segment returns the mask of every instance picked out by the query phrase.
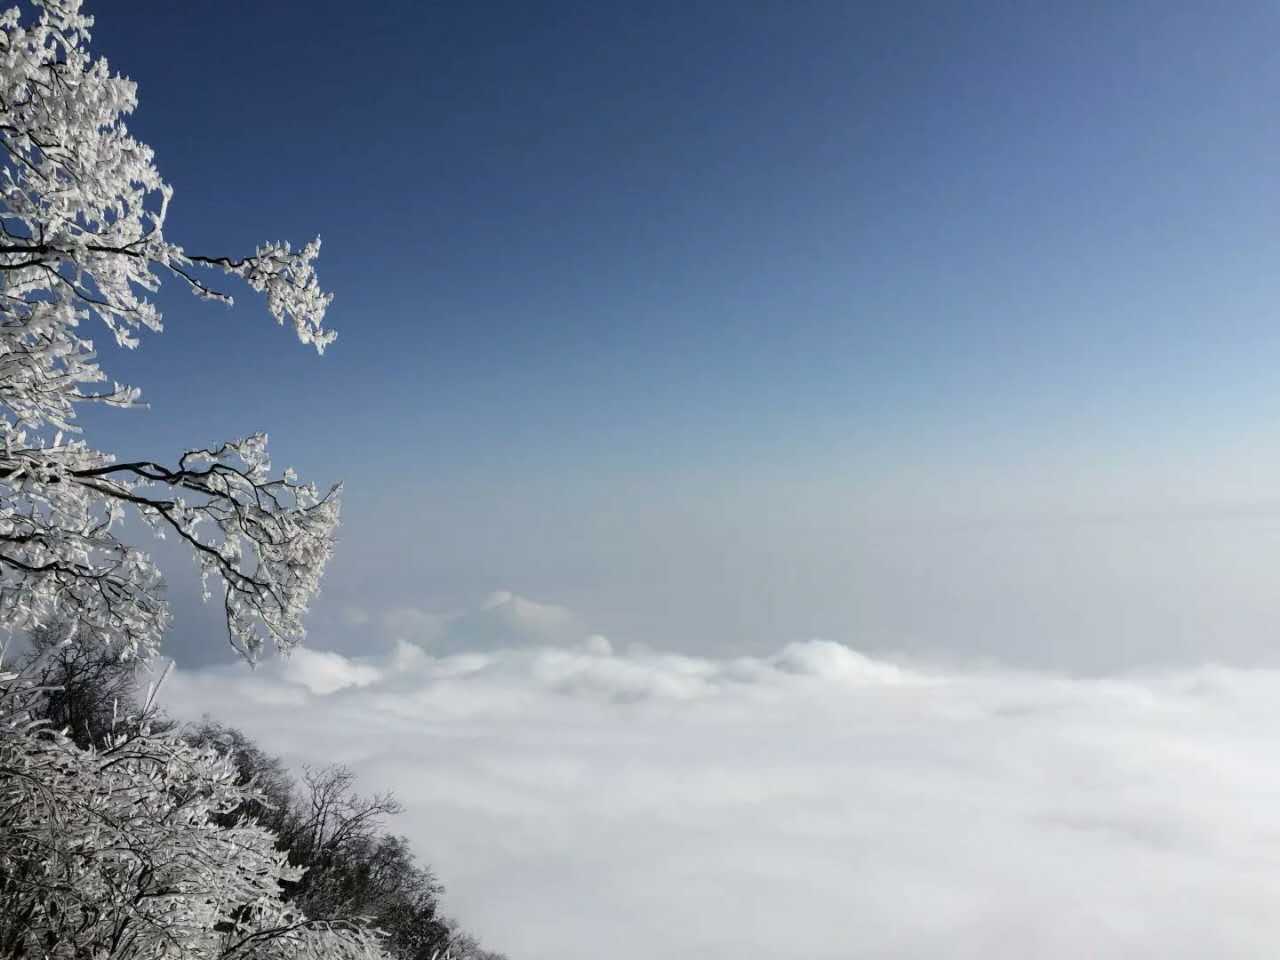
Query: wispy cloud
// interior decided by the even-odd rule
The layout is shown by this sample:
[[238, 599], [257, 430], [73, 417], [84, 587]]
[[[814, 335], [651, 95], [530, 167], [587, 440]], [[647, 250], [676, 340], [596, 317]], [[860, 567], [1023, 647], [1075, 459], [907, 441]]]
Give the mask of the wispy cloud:
[[[163, 693], [171, 712], [188, 717], [207, 711], [242, 727], [293, 762], [347, 762], [369, 790], [394, 788], [408, 808], [400, 827], [447, 882], [449, 907], [493, 946], [528, 960], [676, 955], [704, 958], [992, 957], [1262, 957], [1280, 940], [1280, 765], [1280, 672], [1214, 668], [1084, 679], [1033, 672], [899, 666], [821, 640], [792, 644], [767, 657], [713, 659], [637, 649], [616, 651], [600, 636], [437, 656], [402, 640], [387, 655], [358, 660], [309, 649], [250, 673], [238, 667], [177, 672]], [[505, 594], [473, 614], [484, 623], [486, 609], [523, 607]]]
[[418, 644], [438, 655], [462, 652], [476, 652], [531, 644], [570, 642], [585, 635], [582, 625], [572, 612], [558, 605], [537, 602], [501, 589], [492, 593], [475, 608], [456, 611], [433, 611], [410, 606], [397, 606], [377, 614], [361, 607], [348, 607], [344, 612], [344, 619], [348, 625], [372, 635]]

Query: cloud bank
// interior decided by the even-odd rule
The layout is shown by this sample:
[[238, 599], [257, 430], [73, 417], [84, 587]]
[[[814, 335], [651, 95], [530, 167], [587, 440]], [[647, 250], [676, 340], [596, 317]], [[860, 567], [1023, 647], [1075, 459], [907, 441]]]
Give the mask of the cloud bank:
[[670, 955], [704, 958], [989, 958], [1272, 957], [1280, 928], [1280, 671], [1214, 668], [1084, 679], [1042, 673], [895, 665], [822, 640], [790, 644], [771, 656], [715, 659], [636, 649], [617, 651], [601, 636], [565, 645], [508, 646], [436, 656], [402, 641], [384, 656], [359, 660], [307, 649], [251, 673], [240, 667], [175, 672], [161, 695], [172, 713], [189, 718], [207, 712], [240, 726], [293, 763], [346, 762], [369, 791], [393, 788], [407, 807], [398, 827], [448, 883], [447, 907], [491, 945], [523, 960], [636, 959]]

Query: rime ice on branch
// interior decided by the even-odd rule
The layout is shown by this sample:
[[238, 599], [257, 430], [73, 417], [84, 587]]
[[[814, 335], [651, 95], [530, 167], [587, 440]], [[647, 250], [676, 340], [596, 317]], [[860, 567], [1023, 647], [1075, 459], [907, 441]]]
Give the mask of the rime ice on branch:
[[128, 735], [110, 736], [100, 750], [80, 750], [63, 734], [31, 721], [33, 689], [27, 677], [0, 670], [0, 956], [91, 957], [103, 960], [179, 957], [189, 960], [387, 960], [377, 934], [355, 919], [308, 916], [281, 898], [281, 883], [299, 881], [302, 871], [290, 865], [275, 835], [251, 819], [220, 822], [226, 815], [265, 800], [254, 788], [240, 785], [232, 759], [173, 735], [155, 734], [145, 727]]
[[37, 0], [38, 21], [25, 25], [16, 7], [0, 17], [0, 399], [0, 628], [21, 631], [59, 617], [119, 645], [125, 656], [155, 650], [168, 618], [160, 574], [146, 553], [120, 540], [121, 523], [132, 510], [159, 534], [176, 537], [191, 549], [207, 587], [222, 590], [230, 642], [245, 658], [254, 659], [268, 640], [287, 648], [303, 636], [302, 618], [330, 553], [338, 520], [338, 488], [322, 492], [289, 472], [272, 479], [264, 435], [185, 452], [172, 467], [152, 461], [122, 462], [85, 442], [76, 422], [80, 404], [134, 405], [140, 391], [108, 380], [98, 364], [91, 327], [101, 323], [121, 347], [137, 347], [142, 328], [160, 332], [161, 316], [147, 297], [167, 275], [200, 297], [230, 304], [232, 298], [213, 284], [218, 275], [237, 277], [262, 294], [276, 322], [292, 324], [300, 340], [322, 351], [335, 337], [322, 323], [332, 296], [320, 290], [313, 270], [319, 239], [295, 251], [286, 243], [265, 243], [248, 257], [194, 255], [168, 240], [162, 230], [172, 190], [159, 176], [150, 148], [131, 137], [123, 120], [137, 104], [136, 86], [87, 50], [92, 19], [80, 14], [80, 0]]

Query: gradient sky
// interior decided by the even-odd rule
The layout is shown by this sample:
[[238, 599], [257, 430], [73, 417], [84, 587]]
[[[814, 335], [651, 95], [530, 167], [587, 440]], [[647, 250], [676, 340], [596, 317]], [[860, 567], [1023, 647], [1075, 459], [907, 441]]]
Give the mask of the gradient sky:
[[[320, 279], [338, 295], [329, 317], [341, 338], [322, 359], [296, 346], [246, 290], [234, 312], [167, 293], [168, 332], [107, 363], [108, 373], [143, 387], [153, 411], [92, 418], [98, 444], [152, 457], [265, 428], [279, 465], [347, 485], [344, 537], [311, 626], [316, 645], [356, 652], [389, 640], [343, 611], [461, 611], [498, 589], [573, 608], [591, 628], [619, 640], [721, 655], [820, 636], [865, 650], [1094, 670], [1159, 661], [1275, 662], [1280, 611], [1280, 382], [1280, 241], [1279, 10], [1272, 4], [1058, 4], [651, 3], [637, 4], [228, 3], [210, 7], [137, 0], [97, 6], [96, 47], [141, 86], [133, 130], [157, 150], [159, 167], [176, 189], [169, 234], [195, 252], [236, 253], [264, 239], [324, 237]], [[180, 622], [171, 648], [185, 663], [225, 657], [214, 610], [196, 610], [194, 577], [181, 565], [170, 572]]]

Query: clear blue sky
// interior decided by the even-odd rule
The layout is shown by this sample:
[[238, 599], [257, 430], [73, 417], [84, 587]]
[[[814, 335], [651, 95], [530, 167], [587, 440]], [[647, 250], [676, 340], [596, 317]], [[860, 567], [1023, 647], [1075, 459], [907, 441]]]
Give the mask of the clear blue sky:
[[[612, 3], [568, 4], [245, 2], [206, 6], [140, 0], [97, 5], [96, 46], [142, 88], [133, 124], [176, 189], [169, 232], [194, 251], [237, 252], [261, 239], [325, 237], [320, 267], [340, 339], [321, 360], [297, 347], [246, 292], [234, 312], [167, 295], [168, 331], [107, 370], [142, 387], [156, 409], [103, 422], [105, 440], [149, 455], [266, 428], [280, 463], [347, 484], [348, 522], [314, 631], [327, 645], [360, 648], [338, 625], [344, 607], [457, 609], [498, 588], [570, 606], [603, 633], [667, 647], [758, 650], [815, 634], [858, 646], [1091, 667], [1175, 657], [1267, 658], [1277, 620], [1277, 527], [1280, 304], [1280, 10], [1270, 4]], [[212, 615], [187, 619], [181, 644], [217, 635]], [[174, 595], [184, 611], [187, 570], [176, 569]]]

